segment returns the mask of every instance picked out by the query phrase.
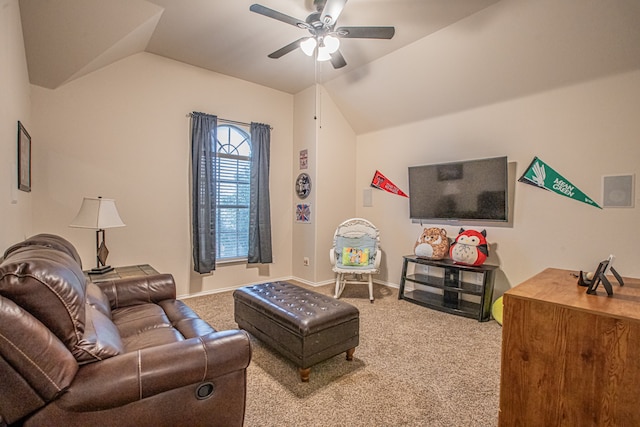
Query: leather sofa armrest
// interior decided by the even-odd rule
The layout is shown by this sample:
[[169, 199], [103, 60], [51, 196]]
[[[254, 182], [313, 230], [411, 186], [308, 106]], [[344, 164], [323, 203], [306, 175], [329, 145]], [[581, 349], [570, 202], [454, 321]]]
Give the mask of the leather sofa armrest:
[[176, 290], [174, 278], [171, 274], [156, 274], [158, 275], [143, 276], [105, 281], [97, 284], [105, 294], [109, 300], [112, 309], [145, 303], [157, 303], [164, 300], [176, 298]]
[[205, 336], [141, 350], [113, 357], [102, 361], [84, 365], [80, 368], [73, 382], [59, 400], [60, 406], [72, 411], [94, 411], [117, 407], [165, 392], [193, 384], [211, 381], [234, 371], [246, 369], [251, 359], [251, 349], [248, 335], [242, 330], [227, 330], [213, 333]]

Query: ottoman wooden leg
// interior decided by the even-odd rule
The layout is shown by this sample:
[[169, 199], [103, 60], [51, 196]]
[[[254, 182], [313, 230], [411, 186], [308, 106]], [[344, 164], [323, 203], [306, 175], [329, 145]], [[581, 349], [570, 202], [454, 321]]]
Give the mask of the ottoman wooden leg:
[[353, 348], [351, 348], [346, 351], [346, 360], [351, 361], [353, 360], [353, 355], [355, 351], [355, 347]]
[[308, 368], [299, 368], [300, 377], [302, 382], [308, 382], [309, 380], [311, 368], [310, 367]]

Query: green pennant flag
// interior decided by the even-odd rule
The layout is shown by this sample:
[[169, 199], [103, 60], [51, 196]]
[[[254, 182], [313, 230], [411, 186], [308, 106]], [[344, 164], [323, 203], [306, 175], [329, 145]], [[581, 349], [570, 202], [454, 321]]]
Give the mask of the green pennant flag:
[[593, 206], [602, 209], [598, 204], [554, 170], [535, 156], [533, 161], [519, 180], [521, 182], [536, 186]]

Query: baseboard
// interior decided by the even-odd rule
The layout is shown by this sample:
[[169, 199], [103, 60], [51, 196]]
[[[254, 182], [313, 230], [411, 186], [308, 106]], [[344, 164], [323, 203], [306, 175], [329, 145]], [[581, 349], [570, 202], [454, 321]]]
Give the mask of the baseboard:
[[[267, 281], [292, 281], [301, 283], [308, 286], [317, 287], [336, 283], [333, 279], [320, 282], [311, 282], [307, 280], [292, 276], [289, 277], [277, 278], [250, 283], [237, 285], [231, 287], [219, 288], [212, 290], [199, 292], [192, 294], [178, 295], [177, 299], [181, 300], [214, 294], [232, 291], [239, 288], [264, 283]], [[398, 289], [399, 285], [397, 284], [375, 280], [373, 280], [374, 283], [392, 288]]]
[[256, 282], [241, 284], [233, 286], [213, 289], [214, 290], [203, 291], [191, 294], [178, 295], [176, 299], [185, 299], [202, 296], [214, 294], [231, 291], [241, 288], [241, 287], [250, 286], [262, 283], [280, 281], [294, 280], [296, 279], [290, 276], [289, 277], [275, 278], [267, 280], [263, 280]]

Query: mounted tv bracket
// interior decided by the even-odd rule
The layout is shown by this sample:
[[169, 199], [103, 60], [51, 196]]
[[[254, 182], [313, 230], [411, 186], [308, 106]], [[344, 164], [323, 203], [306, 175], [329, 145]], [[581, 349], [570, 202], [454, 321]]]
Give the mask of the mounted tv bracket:
[[590, 273], [586, 274], [582, 271], [579, 272], [578, 285], [587, 287], [587, 294], [595, 295], [598, 285], [602, 283], [609, 297], [613, 295], [613, 289], [610, 281], [606, 276], [606, 274], [610, 270], [620, 286], [624, 286], [624, 281], [617, 271], [612, 266], [614, 256], [610, 255], [608, 259], [600, 262], [595, 272], [591, 277]]

